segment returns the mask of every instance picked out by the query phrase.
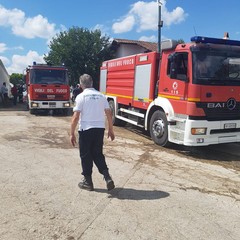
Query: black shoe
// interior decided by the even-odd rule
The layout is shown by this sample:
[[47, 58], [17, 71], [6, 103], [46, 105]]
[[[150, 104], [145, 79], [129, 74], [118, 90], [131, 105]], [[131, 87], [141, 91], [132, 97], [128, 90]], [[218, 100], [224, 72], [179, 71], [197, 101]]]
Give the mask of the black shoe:
[[114, 182], [109, 174], [109, 173], [106, 169], [103, 173], [105, 181], [106, 181], [106, 185], [108, 190], [109, 191], [115, 188]]
[[107, 181], [106, 179], [106, 184], [108, 191], [109, 191], [115, 188], [114, 181], [112, 179], [108, 179]]
[[87, 177], [85, 176], [82, 181], [83, 182], [79, 182], [78, 186], [80, 187], [78, 188], [84, 189], [89, 191], [93, 191], [94, 190], [93, 183], [91, 177]]

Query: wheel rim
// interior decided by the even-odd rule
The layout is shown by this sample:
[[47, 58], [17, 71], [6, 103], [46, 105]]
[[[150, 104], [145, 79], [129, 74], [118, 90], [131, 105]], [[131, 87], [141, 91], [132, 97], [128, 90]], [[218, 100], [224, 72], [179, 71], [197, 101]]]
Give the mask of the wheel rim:
[[160, 119], [155, 121], [154, 122], [152, 126], [152, 131], [155, 137], [159, 138], [163, 136], [165, 130], [165, 126], [163, 121], [164, 120]]

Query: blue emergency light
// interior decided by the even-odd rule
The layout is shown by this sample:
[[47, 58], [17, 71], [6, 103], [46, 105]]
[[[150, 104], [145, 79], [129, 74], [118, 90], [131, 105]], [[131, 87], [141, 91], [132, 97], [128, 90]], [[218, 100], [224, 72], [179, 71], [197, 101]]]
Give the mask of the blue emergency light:
[[193, 42], [200, 43], [205, 43], [220, 44], [236, 46], [240, 46], [240, 41], [236, 40], [223, 39], [215, 38], [205, 37], [199, 36], [195, 36], [191, 38], [192, 43]]

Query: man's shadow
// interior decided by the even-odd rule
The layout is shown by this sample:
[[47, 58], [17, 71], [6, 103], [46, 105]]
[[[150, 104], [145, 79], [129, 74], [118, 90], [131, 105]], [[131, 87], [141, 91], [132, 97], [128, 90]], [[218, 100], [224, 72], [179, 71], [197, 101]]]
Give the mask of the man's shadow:
[[130, 188], [116, 188], [108, 192], [106, 189], [96, 189], [93, 191], [101, 193], [106, 193], [106, 191], [109, 195], [109, 198], [115, 198], [123, 200], [154, 200], [162, 198], [166, 198], [166, 197], [170, 196], [170, 194], [166, 192], [157, 190], [138, 190]]

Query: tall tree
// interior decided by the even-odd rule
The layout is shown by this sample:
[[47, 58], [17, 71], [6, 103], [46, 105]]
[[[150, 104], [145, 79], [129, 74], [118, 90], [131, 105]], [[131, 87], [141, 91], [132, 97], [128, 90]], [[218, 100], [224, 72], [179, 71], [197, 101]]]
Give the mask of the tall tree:
[[23, 80], [23, 74], [16, 73], [12, 73], [10, 76], [10, 82], [13, 84], [19, 85], [18, 84], [22, 85], [26, 82]]
[[[84, 73], [90, 74], [95, 81], [99, 82], [99, 75], [101, 63], [105, 60], [112, 59], [113, 53], [109, 47], [109, 38], [105, 36], [101, 36], [101, 31], [99, 30], [91, 31], [87, 29], [77, 27], [73, 27], [66, 31], [60, 32], [57, 36], [52, 39], [49, 45], [50, 50], [48, 54], [44, 56], [44, 60], [48, 63], [55, 65], [59, 65], [64, 63], [67, 68], [68, 68], [70, 73], [71, 83], [75, 85], [79, 82], [79, 76]], [[97, 87], [97, 85], [94, 86]]]
[[184, 44], [186, 42], [182, 39], [178, 39], [177, 42], [180, 44]]

